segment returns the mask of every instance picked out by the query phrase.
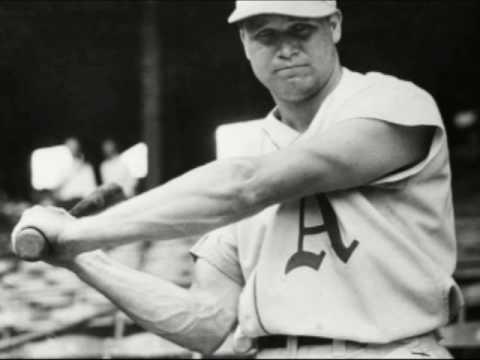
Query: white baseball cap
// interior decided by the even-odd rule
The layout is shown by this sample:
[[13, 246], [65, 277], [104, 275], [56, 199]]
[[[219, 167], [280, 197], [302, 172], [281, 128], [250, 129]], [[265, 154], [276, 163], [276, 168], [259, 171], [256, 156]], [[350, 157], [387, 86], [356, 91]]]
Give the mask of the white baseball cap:
[[337, 9], [337, 0], [295, 1], [289, 1], [281, 0], [277, 1], [269, 0], [237, 0], [235, 9], [228, 19], [228, 23], [234, 23], [245, 19], [254, 16], [265, 14], [285, 15], [289, 16], [311, 18], [318, 18], [327, 16], [333, 14]]

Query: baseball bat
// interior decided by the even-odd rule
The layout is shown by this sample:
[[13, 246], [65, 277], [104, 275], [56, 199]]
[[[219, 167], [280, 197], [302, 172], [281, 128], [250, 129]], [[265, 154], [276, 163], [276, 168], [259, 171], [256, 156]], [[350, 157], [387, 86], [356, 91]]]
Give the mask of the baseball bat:
[[[77, 203], [73, 208], [69, 210], [70, 214], [76, 217], [80, 217], [94, 214], [106, 208], [125, 199], [126, 197], [121, 187], [115, 183], [110, 183], [102, 185], [85, 198]], [[17, 256], [23, 260], [30, 261], [37, 261], [48, 255], [51, 250], [48, 240], [41, 230], [35, 227], [26, 227], [20, 231], [13, 241], [12, 247]]]

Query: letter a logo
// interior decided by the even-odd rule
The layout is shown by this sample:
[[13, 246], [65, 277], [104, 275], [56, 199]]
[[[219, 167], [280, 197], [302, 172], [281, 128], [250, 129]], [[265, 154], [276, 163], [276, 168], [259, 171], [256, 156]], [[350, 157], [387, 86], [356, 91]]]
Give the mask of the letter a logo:
[[333, 249], [336, 255], [346, 264], [359, 244], [358, 240], [354, 240], [348, 248], [343, 244], [336, 215], [330, 203], [325, 195], [316, 195], [315, 197], [324, 220], [324, 224], [310, 227], [305, 226], [305, 198], [300, 199], [299, 218], [299, 227], [298, 248], [297, 252], [292, 255], [288, 261], [285, 270], [285, 275], [293, 270], [300, 267], [309, 267], [318, 271], [327, 253], [323, 250], [318, 254], [303, 250], [304, 237], [310, 235], [319, 234], [327, 232]]

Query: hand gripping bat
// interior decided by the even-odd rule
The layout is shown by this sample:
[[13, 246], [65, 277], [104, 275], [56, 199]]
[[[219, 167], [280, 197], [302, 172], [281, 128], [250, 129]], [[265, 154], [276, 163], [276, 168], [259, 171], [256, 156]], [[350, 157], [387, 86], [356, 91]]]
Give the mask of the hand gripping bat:
[[[73, 208], [69, 210], [70, 214], [76, 217], [80, 217], [94, 214], [111, 206], [125, 199], [126, 197], [121, 187], [115, 183], [109, 183], [101, 186], [85, 198], [76, 204]], [[12, 247], [16, 255], [23, 260], [30, 261], [35, 261], [40, 260], [46, 256], [51, 250], [48, 240], [41, 230], [34, 227], [26, 227], [19, 232], [13, 240]]]

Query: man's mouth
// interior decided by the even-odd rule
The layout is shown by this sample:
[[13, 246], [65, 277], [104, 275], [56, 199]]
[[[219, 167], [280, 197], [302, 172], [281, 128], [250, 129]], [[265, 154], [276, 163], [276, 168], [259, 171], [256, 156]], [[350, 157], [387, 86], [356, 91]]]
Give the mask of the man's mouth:
[[278, 68], [275, 71], [276, 74], [287, 76], [292, 75], [297, 75], [300, 73], [298, 72], [303, 72], [309, 67], [306, 65], [293, 65], [291, 66], [286, 66]]

